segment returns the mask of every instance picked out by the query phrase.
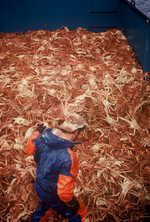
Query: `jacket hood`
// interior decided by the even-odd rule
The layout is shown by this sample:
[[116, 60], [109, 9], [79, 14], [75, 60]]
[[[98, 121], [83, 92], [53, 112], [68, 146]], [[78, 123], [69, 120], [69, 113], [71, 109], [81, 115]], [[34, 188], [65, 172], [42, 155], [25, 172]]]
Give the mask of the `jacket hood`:
[[49, 147], [53, 148], [54, 149], [60, 149], [68, 147], [70, 147], [72, 150], [73, 148], [74, 147], [76, 143], [65, 139], [60, 138], [56, 135], [53, 134], [52, 131], [53, 128], [49, 128], [47, 129], [40, 135], [38, 137], [35, 141], [35, 146], [37, 142], [38, 144], [39, 139], [40, 140], [46, 145]]

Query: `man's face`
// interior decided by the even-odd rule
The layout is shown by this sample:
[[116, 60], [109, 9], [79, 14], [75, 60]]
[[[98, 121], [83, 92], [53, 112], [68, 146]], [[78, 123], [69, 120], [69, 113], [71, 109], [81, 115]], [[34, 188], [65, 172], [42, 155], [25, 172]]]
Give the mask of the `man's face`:
[[74, 141], [77, 139], [78, 135], [78, 130], [76, 130], [73, 135], [74, 135], [73, 140]]

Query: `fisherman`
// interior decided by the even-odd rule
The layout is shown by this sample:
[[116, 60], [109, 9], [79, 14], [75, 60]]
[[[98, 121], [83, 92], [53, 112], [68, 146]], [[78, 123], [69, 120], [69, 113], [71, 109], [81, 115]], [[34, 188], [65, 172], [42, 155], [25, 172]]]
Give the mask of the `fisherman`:
[[83, 222], [86, 217], [86, 207], [82, 201], [74, 195], [73, 192], [77, 174], [78, 176], [79, 164], [78, 159], [76, 155], [73, 151], [73, 148], [76, 144], [75, 140], [76, 140], [81, 130], [83, 130], [84, 124], [84, 119], [80, 115], [76, 114], [72, 114], [67, 116], [64, 122], [56, 128], [46, 128], [43, 123], [35, 130], [29, 139], [26, 145], [26, 150], [29, 155], [34, 155], [34, 159], [36, 163], [36, 171], [35, 190], [39, 198], [40, 204], [35, 211], [32, 216], [31, 222], [45, 222], [53, 211], [53, 210], [59, 213], [65, 218], [69, 219], [69, 222]]

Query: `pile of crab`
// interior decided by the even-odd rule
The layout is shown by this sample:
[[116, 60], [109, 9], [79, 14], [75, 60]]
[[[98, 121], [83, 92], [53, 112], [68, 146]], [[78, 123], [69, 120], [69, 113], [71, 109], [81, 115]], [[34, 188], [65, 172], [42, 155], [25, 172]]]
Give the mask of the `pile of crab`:
[[[107, 221], [128, 222], [143, 221], [146, 216], [146, 205], [150, 203], [150, 83], [144, 80], [147, 73], [143, 73], [134, 53], [123, 33], [119, 30], [114, 29], [99, 33], [93, 33], [81, 28], [71, 31], [65, 27], [54, 31], [29, 31], [25, 33], [0, 33], [0, 134], [0, 220], [13, 222], [30, 221], [31, 216], [38, 204], [38, 198], [34, 190], [35, 164], [33, 157], [26, 154], [25, 146], [28, 138], [40, 123], [44, 123], [48, 127], [56, 127], [58, 121], [64, 119], [66, 114], [76, 112], [84, 117], [86, 124], [84, 131], [80, 134], [79, 139], [82, 143], [74, 148], [80, 163], [80, 168], [76, 183], [74, 192], [86, 205], [88, 210], [86, 222]], [[65, 219], [54, 212], [49, 221], [60, 221]]]

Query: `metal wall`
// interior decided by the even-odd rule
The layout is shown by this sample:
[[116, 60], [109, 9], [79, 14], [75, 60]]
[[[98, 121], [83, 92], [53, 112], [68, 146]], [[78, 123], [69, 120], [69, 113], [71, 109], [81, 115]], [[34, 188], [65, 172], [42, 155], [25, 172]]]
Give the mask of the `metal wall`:
[[137, 58], [140, 64], [143, 68], [143, 72], [150, 72], [150, 18], [149, 18], [132, 4], [126, 0], [120, 0], [120, 24], [120, 28], [124, 28], [123, 29], [128, 40], [130, 45], [131, 45], [137, 56]]
[[65, 0], [0, 0], [0, 32], [21, 32], [25, 33], [29, 30], [38, 30], [40, 29], [53, 31], [64, 26], [68, 27], [70, 30], [74, 30], [79, 27], [85, 28], [91, 31], [96, 32], [104, 31], [118, 26], [119, 4], [119, 0]]

